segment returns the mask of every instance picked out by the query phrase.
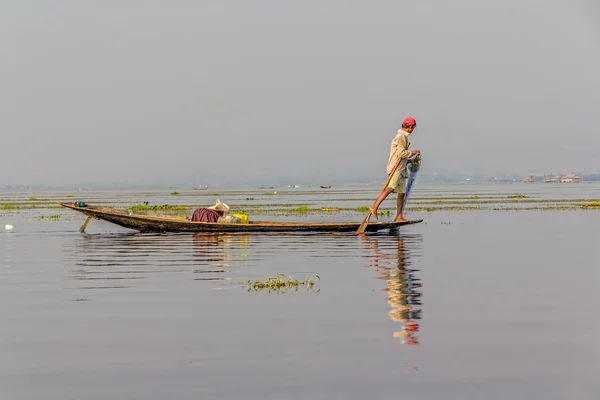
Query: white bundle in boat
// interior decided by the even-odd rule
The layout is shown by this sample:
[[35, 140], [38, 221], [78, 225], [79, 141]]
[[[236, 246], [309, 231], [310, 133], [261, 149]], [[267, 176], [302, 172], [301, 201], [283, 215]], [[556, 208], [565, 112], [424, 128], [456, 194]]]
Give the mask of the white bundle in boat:
[[227, 214], [229, 212], [230, 208], [227, 204], [223, 203], [218, 199], [217, 198], [215, 206], [207, 207], [209, 209], [223, 211], [224, 214]]
[[223, 203], [218, 199], [217, 198], [216, 204], [213, 206], [207, 208], [215, 210], [223, 211], [223, 216], [219, 217], [217, 221], [217, 223], [241, 223], [241, 219], [235, 216], [229, 215], [226, 214], [229, 212], [230, 208], [227, 204]]

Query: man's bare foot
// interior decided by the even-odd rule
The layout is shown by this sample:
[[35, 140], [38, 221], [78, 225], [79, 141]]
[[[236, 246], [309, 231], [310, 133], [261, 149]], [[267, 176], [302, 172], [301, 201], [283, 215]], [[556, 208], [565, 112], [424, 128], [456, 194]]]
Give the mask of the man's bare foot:
[[404, 217], [397, 217], [395, 220], [395, 222], [409, 222], [408, 220], [403, 218]]
[[369, 209], [371, 212], [372, 216], [376, 219], [378, 219], [377, 210], [378, 209], [373, 206], [370, 206]]

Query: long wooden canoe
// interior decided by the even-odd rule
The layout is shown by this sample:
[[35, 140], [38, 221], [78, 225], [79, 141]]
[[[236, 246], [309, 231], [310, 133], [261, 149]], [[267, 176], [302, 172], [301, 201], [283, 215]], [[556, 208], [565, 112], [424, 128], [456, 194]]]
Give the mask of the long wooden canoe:
[[[307, 223], [299, 222], [267, 222], [251, 221], [246, 224], [234, 223], [230, 224], [226, 223], [194, 222], [183, 216], [178, 216], [159, 214], [135, 214], [128, 210], [117, 209], [110, 207], [101, 207], [88, 205], [80, 206], [76, 203], [60, 203], [60, 205], [80, 212], [88, 216], [88, 218], [79, 230], [83, 232], [92, 218], [107, 221], [123, 227], [143, 232], [290, 232], [294, 231], [313, 232], [345, 232], [356, 231], [361, 222], [329, 223], [311, 222]], [[368, 225], [366, 231], [379, 231], [422, 222], [422, 219], [405, 222], [373, 222]]]

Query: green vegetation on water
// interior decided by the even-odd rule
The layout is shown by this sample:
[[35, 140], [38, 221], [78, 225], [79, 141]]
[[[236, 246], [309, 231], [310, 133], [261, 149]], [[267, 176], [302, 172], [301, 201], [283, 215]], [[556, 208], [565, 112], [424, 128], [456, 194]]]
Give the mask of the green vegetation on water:
[[307, 277], [304, 281], [300, 281], [289, 276], [286, 277], [285, 274], [277, 273], [275, 277], [269, 277], [266, 281], [256, 280], [257, 281], [248, 280], [245, 285], [241, 281], [241, 285], [248, 288], [248, 291], [258, 291], [266, 289], [270, 292], [275, 291], [281, 293], [291, 289], [297, 291], [300, 286], [304, 286], [308, 289], [311, 289], [315, 283], [314, 279], [320, 279], [319, 275], [315, 274], [312, 278]]
[[144, 204], [135, 204], [129, 208], [132, 209], [130, 210], [140, 212], [138, 211], [170, 210], [174, 211], [181, 210], [187, 210], [187, 206], [177, 205], [170, 205], [166, 204], [162, 205], [156, 205], [152, 206], [147, 202], [142, 203]]
[[[271, 202], [272, 196], [268, 193], [243, 190], [222, 193], [218, 196], [214, 196], [209, 193], [181, 193], [174, 191], [168, 194], [175, 196], [190, 196], [191, 201], [179, 205], [160, 204], [160, 195], [165, 199], [164, 193], [144, 192], [135, 194], [148, 199], [157, 199], [158, 204], [148, 204], [152, 200], [132, 204], [126, 202], [126, 198], [108, 199], [103, 195], [86, 199], [89, 204], [120, 208], [128, 208], [132, 211], [140, 213], [159, 213], [181, 215], [213, 202], [214, 197], [223, 199], [231, 208], [230, 213], [240, 212], [252, 216], [264, 215], [273, 217], [306, 218], [312, 219], [326, 217], [345, 219], [363, 218], [369, 211], [367, 205], [374, 201], [366, 192], [356, 192], [355, 198], [348, 192], [336, 199], [323, 198], [317, 191], [303, 193], [308, 197], [298, 197], [300, 192], [279, 192], [277, 198], [285, 201]], [[430, 195], [423, 193], [410, 198], [407, 211], [417, 213], [472, 211], [516, 211], [537, 210], [558, 211], [577, 210], [591, 212], [600, 210], [600, 198], [556, 198], [540, 195], [533, 196], [521, 193], [466, 193], [462, 194], [434, 192]], [[68, 193], [38, 195], [29, 191], [28, 193], [4, 193], [0, 201], [0, 212], [6, 214], [17, 211], [62, 209], [58, 203], [65, 202], [67, 198], [79, 197]], [[386, 200], [378, 210], [380, 215], [394, 216], [396, 212], [396, 200], [394, 196]], [[194, 196], [203, 196], [197, 205]], [[310, 198], [311, 193], [316, 196]]]
[[594, 201], [586, 205], [581, 206], [582, 209], [600, 209], [600, 201]]
[[288, 212], [294, 213], [305, 214], [310, 212], [311, 210], [311, 208], [307, 205], [302, 205], [298, 207], [288, 210]]
[[60, 215], [57, 215], [43, 216], [44, 215], [40, 216], [40, 219], [46, 219], [52, 221], [57, 221], [60, 217]]

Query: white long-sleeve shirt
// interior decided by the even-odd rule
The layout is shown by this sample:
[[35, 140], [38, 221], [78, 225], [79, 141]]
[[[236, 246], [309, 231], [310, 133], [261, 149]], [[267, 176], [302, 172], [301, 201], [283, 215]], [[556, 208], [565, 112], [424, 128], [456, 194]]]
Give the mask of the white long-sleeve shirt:
[[408, 149], [409, 144], [407, 138], [409, 133], [401, 129], [399, 129], [397, 134], [391, 142], [390, 153], [387, 166], [387, 173], [389, 176], [394, 165], [398, 159], [402, 159], [398, 168], [402, 175], [403, 176], [407, 176], [406, 167], [407, 169], [408, 158], [414, 155], [414, 152]]

